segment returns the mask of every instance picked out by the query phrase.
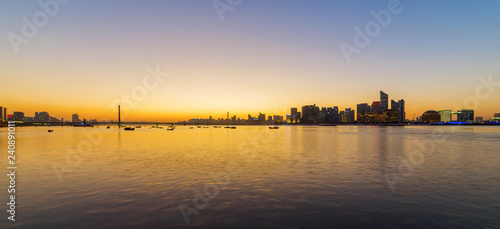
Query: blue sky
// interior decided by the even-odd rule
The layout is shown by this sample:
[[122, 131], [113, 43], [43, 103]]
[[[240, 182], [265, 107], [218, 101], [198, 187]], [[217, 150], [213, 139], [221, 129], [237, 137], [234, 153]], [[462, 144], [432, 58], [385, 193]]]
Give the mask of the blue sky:
[[[3, 1], [0, 5], [0, 20], [2, 76], [10, 84], [26, 84], [25, 88], [3, 90], [2, 95], [21, 94], [20, 99], [3, 106], [18, 107], [23, 110], [58, 109], [61, 116], [71, 112], [56, 108], [69, 100], [77, 102], [86, 107], [104, 107], [117, 96], [130, 90], [142, 77], [146, 66], [159, 64], [172, 74], [168, 85], [191, 85], [191, 87], [163, 85], [142, 104], [137, 114], [150, 113], [179, 115], [183, 110], [190, 110], [187, 115], [203, 114], [211, 111], [222, 114], [231, 108], [238, 114], [262, 112], [283, 114], [285, 108], [315, 103], [324, 106], [354, 107], [358, 103], [378, 100], [378, 90], [385, 90], [392, 99], [406, 99], [410, 113], [420, 114], [429, 109], [449, 109], [474, 93], [478, 77], [492, 74], [499, 82], [500, 40], [500, 1], [399, 1], [403, 12], [392, 16], [389, 25], [381, 29], [379, 34], [348, 63], [339, 47], [342, 42], [352, 44], [355, 34], [354, 27], [362, 28], [374, 19], [369, 11], [387, 10], [388, 1], [255, 1], [245, 0], [220, 20], [212, 1], [73, 1], [61, 6], [58, 13], [25, 45], [21, 45], [19, 53], [14, 52], [7, 36], [10, 32], [20, 34], [24, 16], [29, 19], [41, 9], [37, 1]], [[489, 99], [481, 102], [477, 113], [487, 117], [500, 110], [498, 103], [499, 94], [496, 90]], [[50, 103], [27, 103], [28, 98], [41, 95], [35, 88], [45, 82], [58, 82], [46, 85], [54, 93], [44, 93], [40, 98]], [[98, 95], [89, 95], [87, 87], [94, 86]], [[93, 104], [94, 99], [103, 99], [102, 104]], [[83, 86], [66, 89], [76, 83]]]

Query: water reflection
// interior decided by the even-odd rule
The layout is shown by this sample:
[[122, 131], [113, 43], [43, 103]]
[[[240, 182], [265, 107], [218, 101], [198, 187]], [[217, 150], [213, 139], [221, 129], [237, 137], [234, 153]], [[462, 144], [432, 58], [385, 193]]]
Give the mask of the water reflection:
[[[235, 129], [224, 129], [178, 127], [174, 132], [158, 129], [139, 128], [134, 131], [123, 131], [118, 128], [99, 128], [104, 140], [82, 158], [82, 162], [64, 175], [64, 182], [59, 182], [52, 167], [53, 162], [65, 163], [69, 148], [77, 149], [79, 143], [86, 140], [85, 130], [80, 128], [52, 127], [55, 131], [49, 135], [44, 128], [19, 128], [19, 168], [23, 168], [19, 180], [19, 209], [23, 216], [12, 228], [58, 228], [157, 227], [182, 228], [186, 227], [247, 228], [266, 227], [270, 228], [393, 227], [494, 227], [499, 224], [500, 180], [499, 129], [488, 127], [410, 127], [339, 126], [330, 127], [286, 126], [274, 131], [262, 126], [242, 126]], [[203, 191], [204, 186], [216, 183], [209, 174], [227, 170], [231, 162], [236, 162], [240, 169], [199, 214], [194, 216], [190, 225], [186, 225], [178, 207], [180, 203], [192, 204], [195, 189]], [[384, 174], [400, 173], [401, 158], [408, 159], [412, 151], [420, 148], [417, 142], [426, 140], [435, 142], [433, 153], [427, 156], [392, 193]], [[443, 131], [448, 138], [438, 142], [432, 133], [436, 130]], [[6, 222], [0, 221], [0, 228], [7, 228]], [[0, 137], [5, 138], [6, 132], [0, 129]], [[5, 142], [1, 141], [0, 147], [6, 147]], [[6, 183], [6, 178], [2, 177], [0, 181]]]

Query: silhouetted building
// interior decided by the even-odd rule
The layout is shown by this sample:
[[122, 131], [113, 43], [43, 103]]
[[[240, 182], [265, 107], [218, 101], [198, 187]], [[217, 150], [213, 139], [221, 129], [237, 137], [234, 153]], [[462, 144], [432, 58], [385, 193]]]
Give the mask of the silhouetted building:
[[380, 95], [381, 111], [383, 111], [389, 109], [388, 104], [388, 95], [382, 91], [380, 91]]
[[382, 109], [381, 111], [381, 102], [379, 101], [374, 101], [372, 104], [371, 108], [371, 112], [377, 113], [381, 113]]
[[260, 124], [265, 124], [266, 120], [265, 114], [263, 114], [259, 112], [259, 114], [258, 119]]
[[350, 123], [354, 122], [355, 112], [353, 109], [352, 111], [350, 107], [347, 107], [345, 110], [346, 122]]
[[[3, 110], [3, 119], [2, 117], [3, 122], [7, 122], [8, 118], [7, 113], [7, 108], [4, 107]], [[0, 109], [0, 114], [2, 111], [0, 107]]]
[[81, 122], [79, 118], [79, 115], [77, 114], [73, 114], [72, 117], [72, 123], [80, 123]]
[[440, 119], [440, 115], [437, 111], [431, 110], [424, 112], [421, 117], [421, 121], [424, 122], [429, 123], [440, 122], [441, 118]]
[[50, 116], [50, 120], [49, 118], [50, 122], [60, 122], [60, 120], [58, 118]]
[[50, 117], [48, 113], [44, 111], [42, 112], [35, 112], [35, 114], [34, 121], [37, 122], [50, 122]]
[[441, 110], [440, 112], [439, 110], [440, 117], [440, 121], [443, 122], [451, 122], [452, 120], [452, 111], [450, 110]]
[[340, 111], [339, 114], [340, 122], [343, 123], [347, 123], [347, 115], [345, 111]]
[[297, 123], [300, 117], [299, 117], [297, 108], [291, 108], [291, 114], [290, 112], [291, 118], [291, 122], [293, 123]]
[[483, 122], [483, 117], [476, 117], [475, 120], [475, 122]]
[[398, 116], [398, 123], [399, 121], [401, 123], [406, 122], [405, 103], [406, 102], [402, 99], [397, 102], [393, 100], [391, 100], [391, 109], [393, 109], [397, 110]]
[[317, 108], [315, 104], [313, 105], [307, 105], [302, 107], [302, 119], [301, 123], [308, 124], [314, 124], [316, 120], [316, 115], [317, 115], [316, 111], [318, 107]]
[[24, 113], [22, 112], [13, 112], [13, 121], [25, 122], [24, 121]]
[[273, 118], [274, 123], [278, 123], [280, 124], [284, 122], [283, 117], [283, 116], [278, 115], [274, 115]]
[[361, 122], [365, 122], [364, 117], [366, 117], [365, 114], [371, 110], [369, 105], [366, 103], [362, 103], [357, 105], [357, 119], [359, 122], [361, 117]]
[[458, 115], [458, 121], [463, 122], [475, 121], [474, 120], [474, 110], [470, 109], [461, 109]]
[[332, 109], [332, 116], [331, 114], [332, 119], [332, 123], [339, 123], [340, 121], [339, 110], [337, 106], [334, 106]]

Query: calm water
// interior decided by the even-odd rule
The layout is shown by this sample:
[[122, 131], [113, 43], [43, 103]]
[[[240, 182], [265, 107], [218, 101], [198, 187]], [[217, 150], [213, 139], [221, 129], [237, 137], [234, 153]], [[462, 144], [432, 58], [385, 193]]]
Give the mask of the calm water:
[[[54, 133], [47, 133], [47, 127], [17, 127], [17, 159], [18, 165], [17, 222], [7, 222], [4, 204], [0, 228], [170, 228], [376, 228], [500, 228], [500, 127], [386, 127], [364, 126], [310, 127], [288, 126], [273, 131], [264, 126], [240, 126], [236, 129], [193, 128], [180, 126], [174, 131], [144, 127], [128, 132], [122, 129], [53, 127]], [[2, 167], [6, 167], [7, 134], [4, 127], [0, 132], [2, 155]], [[7, 202], [7, 176], [1, 176], [0, 181], [3, 186], [0, 198], [3, 203]], [[187, 217], [191, 223], [187, 223], [178, 207], [198, 213]]]

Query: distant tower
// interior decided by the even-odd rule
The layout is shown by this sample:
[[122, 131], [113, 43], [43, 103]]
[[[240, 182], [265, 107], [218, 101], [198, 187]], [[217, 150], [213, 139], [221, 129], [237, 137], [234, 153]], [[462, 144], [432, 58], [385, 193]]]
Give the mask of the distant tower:
[[120, 109], [120, 105], [118, 105], [118, 126], [122, 125], [121, 124]]
[[380, 98], [381, 106], [380, 104], [381, 112], [385, 110], [389, 109], [388, 104], [389, 103], [388, 98], [388, 94], [387, 94], [382, 91], [380, 91]]

